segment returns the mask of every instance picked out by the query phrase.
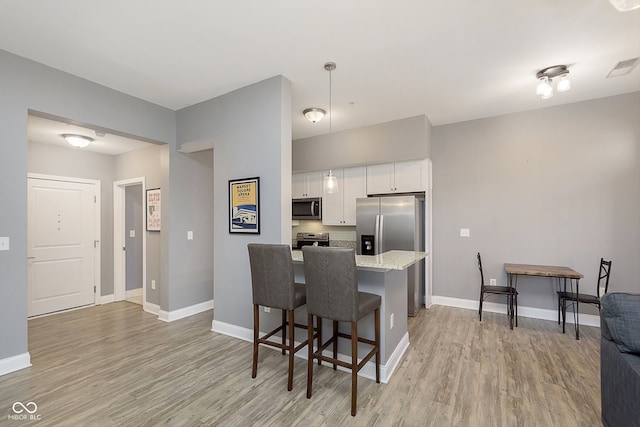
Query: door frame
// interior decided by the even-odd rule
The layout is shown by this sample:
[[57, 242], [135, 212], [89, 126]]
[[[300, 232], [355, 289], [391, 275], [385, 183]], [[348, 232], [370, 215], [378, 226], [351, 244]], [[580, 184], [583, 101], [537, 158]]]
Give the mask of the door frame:
[[145, 223], [146, 203], [145, 205], [146, 181], [145, 177], [138, 177], [129, 179], [114, 181], [113, 186], [113, 195], [114, 199], [113, 206], [114, 228], [113, 236], [114, 264], [114, 301], [121, 301], [126, 299], [126, 254], [121, 247], [126, 247], [125, 234], [126, 201], [125, 196], [126, 187], [136, 185], [142, 185], [142, 222], [143, 226], [142, 239], [142, 272], [143, 310], [147, 311], [147, 300], [146, 257], [146, 243], [147, 235]]
[[94, 295], [94, 305], [99, 304], [102, 295], [101, 280], [101, 206], [101, 181], [99, 180], [71, 177], [34, 173], [27, 173], [27, 178], [77, 183], [94, 185], [94, 250], [94, 284], [95, 288]]

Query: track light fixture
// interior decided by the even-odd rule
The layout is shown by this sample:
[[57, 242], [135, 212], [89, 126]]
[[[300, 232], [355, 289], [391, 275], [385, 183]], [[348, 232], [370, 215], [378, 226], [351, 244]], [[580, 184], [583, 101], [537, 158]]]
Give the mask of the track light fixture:
[[553, 95], [553, 88], [552, 84], [553, 78], [559, 77], [557, 84], [557, 92], [563, 92], [570, 89], [570, 81], [568, 77], [569, 71], [567, 65], [556, 65], [545, 68], [537, 72], [536, 77], [538, 80], [538, 84], [536, 88], [536, 94], [540, 95], [544, 99], [550, 99]]

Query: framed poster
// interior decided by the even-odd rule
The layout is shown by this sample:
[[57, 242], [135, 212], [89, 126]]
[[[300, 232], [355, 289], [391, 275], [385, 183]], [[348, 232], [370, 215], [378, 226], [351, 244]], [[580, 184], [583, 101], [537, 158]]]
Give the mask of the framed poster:
[[147, 231], [161, 231], [161, 191], [158, 187], [157, 189], [152, 189], [146, 190], [146, 206], [147, 204], [146, 215], [147, 220], [146, 223], [146, 227]]
[[259, 177], [250, 178], [235, 180], [229, 180], [229, 233], [241, 233], [260, 234]]

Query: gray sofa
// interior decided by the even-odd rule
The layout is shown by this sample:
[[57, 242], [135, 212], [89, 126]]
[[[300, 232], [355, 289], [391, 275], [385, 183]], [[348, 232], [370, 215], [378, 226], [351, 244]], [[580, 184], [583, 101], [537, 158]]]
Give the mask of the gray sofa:
[[625, 427], [640, 426], [640, 294], [618, 293], [609, 293], [601, 298], [601, 388], [602, 422], [607, 427]]

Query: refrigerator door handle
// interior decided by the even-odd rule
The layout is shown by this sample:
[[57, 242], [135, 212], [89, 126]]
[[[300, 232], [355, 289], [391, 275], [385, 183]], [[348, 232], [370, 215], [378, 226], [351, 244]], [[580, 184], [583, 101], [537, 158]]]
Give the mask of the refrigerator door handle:
[[377, 227], [376, 250], [376, 254], [381, 254], [384, 250], [383, 240], [384, 238], [384, 215], [378, 215], [379, 219], [377, 223]]
[[380, 215], [376, 215], [375, 219], [374, 238], [374, 254], [379, 254], [380, 234], [379, 235], [380, 229]]

